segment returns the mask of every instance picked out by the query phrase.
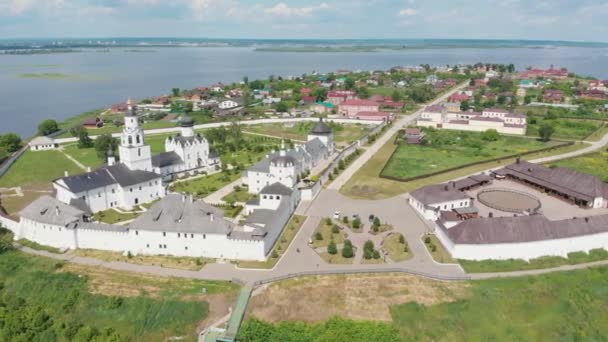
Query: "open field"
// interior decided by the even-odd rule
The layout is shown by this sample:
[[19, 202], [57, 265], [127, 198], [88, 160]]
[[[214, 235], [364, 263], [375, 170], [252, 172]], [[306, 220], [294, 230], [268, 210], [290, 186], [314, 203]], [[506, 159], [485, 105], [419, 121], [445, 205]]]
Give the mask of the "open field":
[[281, 281], [270, 285], [260, 295], [252, 297], [247, 314], [269, 322], [279, 322], [285, 320], [296, 320], [310, 322], [317, 322], [326, 320], [335, 315], [345, 318], [360, 320], [376, 320], [391, 321], [390, 309], [391, 305], [413, 301], [425, 305], [432, 305], [461, 298], [466, 294], [468, 285], [464, 283], [453, 283], [441, 282], [405, 274], [362, 274], [360, 275], [340, 275], [305, 277]]
[[568, 258], [553, 256], [542, 257], [526, 261], [521, 259], [499, 260], [483, 260], [479, 261], [459, 260], [458, 261], [467, 273], [505, 272], [524, 270], [550, 268], [566, 265], [571, 265], [591, 262], [608, 259], [608, 251], [603, 249], [594, 249], [589, 251], [589, 253], [579, 252], [568, 253]]
[[90, 167], [93, 169], [101, 166], [107, 162], [98, 157], [95, 148], [79, 148], [77, 143], [72, 143], [63, 146], [63, 152], [70, 156], [85, 166]]
[[207, 263], [214, 262], [213, 259], [187, 257], [177, 257], [157, 255], [142, 255], [132, 256], [124, 255], [120, 252], [116, 252], [88, 249], [79, 249], [72, 251], [73, 255], [88, 257], [110, 262], [125, 262], [142, 265], [150, 265], [187, 270], [200, 270]]
[[382, 172], [382, 176], [393, 177], [400, 179], [406, 179], [465, 165], [470, 163], [524, 153], [557, 145], [559, 142], [543, 142], [531, 139], [508, 136], [497, 136], [495, 140], [483, 139], [483, 133], [451, 131], [444, 130], [440, 131], [428, 130], [425, 138], [427, 145], [419, 145], [400, 143], [396, 151], [389, 160]]
[[306, 216], [297, 215], [293, 215], [276, 242], [266, 261], [262, 262], [252, 261], [239, 261], [237, 265], [241, 268], [256, 268], [269, 269], [274, 267], [281, 257], [286, 251], [306, 220]]
[[[373, 200], [393, 197], [406, 192], [412, 191], [426, 185], [444, 182], [451, 179], [465, 176], [470, 174], [505, 165], [514, 162], [516, 158], [505, 159], [498, 162], [489, 162], [467, 167], [437, 175], [406, 182], [395, 181], [379, 177], [380, 173], [387, 162], [398, 145], [393, 143], [394, 139], [391, 139], [350, 178], [347, 182], [340, 190], [341, 193], [352, 198], [359, 199], [369, 199]], [[550, 151], [546, 151], [527, 155], [525, 159], [532, 159], [570, 152], [587, 147], [589, 145], [582, 143], [576, 143], [573, 145], [555, 149]]]
[[550, 120], [539, 117], [533, 117], [528, 120], [528, 126], [526, 135], [535, 137], [539, 136], [538, 130], [542, 124], [546, 123], [551, 125], [554, 129], [553, 138], [562, 139], [581, 140], [585, 138], [602, 127], [603, 122], [595, 120], [558, 119], [552, 119]]
[[[165, 340], [173, 336], [181, 336], [187, 341], [195, 341], [198, 324], [209, 316], [210, 308], [207, 299], [214, 295], [234, 296], [237, 290], [236, 286], [230, 283], [199, 281], [135, 275], [98, 268], [62, 264], [50, 259], [26, 255], [19, 252], [7, 252], [0, 259], [0, 273], [4, 286], [2, 290], [7, 296], [23, 298], [27, 306], [40, 306], [52, 321], [50, 325], [41, 320], [36, 326], [36, 336], [46, 340], [50, 331], [55, 331], [65, 338], [67, 331], [60, 328], [62, 322], [67, 324], [76, 336], [86, 336], [91, 329], [102, 331], [111, 328], [125, 340], [136, 341], [154, 341]], [[201, 295], [201, 288], [208, 288], [208, 296]], [[12, 333], [22, 333], [25, 331], [17, 330]]]
[[6, 174], [0, 178], [0, 187], [13, 187], [31, 184], [46, 185], [55, 179], [64, 176], [64, 171], [68, 171], [70, 175], [82, 172], [80, 168], [61, 153], [62, 152], [52, 150], [48, 151], [41, 151], [33, 152], [28, 150], [14, 163]]
[[548, 163], [547, 165], [552, 166], [565, 167], [573, 169], [583, 173], [591, 174], [605, 181], [608, 181], [608, 152], [595, 152], [593, 153], [587, 154], [573, 158]]

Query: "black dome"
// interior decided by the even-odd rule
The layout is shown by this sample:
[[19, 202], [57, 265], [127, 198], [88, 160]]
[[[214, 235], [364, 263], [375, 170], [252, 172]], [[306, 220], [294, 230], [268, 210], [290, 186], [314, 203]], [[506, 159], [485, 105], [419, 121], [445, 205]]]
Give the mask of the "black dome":
[[182, 127], [193, 127], [194, 125], [194, 119], [189, 116], [185, 115], [184, 115], [180, 118], [179, 122], [179, 126]]
[[332, 132], [330, 128], [327, 124], [324, 123], [322, 118], [320, 118], [313, 128], [310, 133], [312, 134], [319, 135], [324, 135], [331, 134]]

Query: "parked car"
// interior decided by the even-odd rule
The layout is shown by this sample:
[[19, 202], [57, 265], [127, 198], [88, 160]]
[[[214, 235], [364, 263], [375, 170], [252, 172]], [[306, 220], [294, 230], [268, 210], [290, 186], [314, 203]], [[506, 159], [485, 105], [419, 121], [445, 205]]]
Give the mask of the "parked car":
[[335, 211], [333, 218], [337, 220], [341, 219], [340, 218], [340, 213], [339, 211]]

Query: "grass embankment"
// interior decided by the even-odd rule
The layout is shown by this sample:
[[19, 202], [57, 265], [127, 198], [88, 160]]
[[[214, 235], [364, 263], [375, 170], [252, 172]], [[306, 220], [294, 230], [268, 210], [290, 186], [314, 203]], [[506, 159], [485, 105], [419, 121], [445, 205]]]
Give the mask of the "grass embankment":
[[25, 239], [21, 239], [17, 241], [20, 245], [36, 250], [49, 252], [54, 253], [61, 253], [61, 250], [58, 248], [39, 244], [39, 243]]
[[579, 252], [569, 253], [567, 258], [555, 256], [549, 256], [532, 259], [528, 261], [521, 259], [497, 260], [484, 260], [480, 261], [458, 260], [458, 261], [467, 273], [481, 273], [504, 272], [538, 269], [551, 268], [567, 265], [572, 265], [586, 263], [608, 259], [608, 251], [603, 249], [594, 249], [589, 251], [589, 253]]
[[388, 253], [388, 256], [392, 261], [397, 262], [404, 261], [412, 258], [413, 254], [410, 249], [407, 242], [404, 237], [401, 233], [393, 233], [384, 238], [381, 249]]
[[452, 131], [442, 130], [426, 130], [426, 137], [427, 145], [419, 145], [400, 143], [395, 152], [389, 160], [382, 172], [382, 176], [393, 177], [399, 179], [406, 179], [453, 168], [476, 162], [525, 153], [557, 145], [559, 142], [542, 142], [537, 140], [510, 136], [503, 136], [497, 135], [492, 138], [484, 139], [484, 133]]
[[[385, 165], [388, 161], [398, 145], [394, 143], [394, 136], [352, 176], [340, 190], [342, 194], [355, 199], [369, 199], [373, 200], [382, 199], [393, 197], [406, 192], [412, 191], [426, 185], [439, 183], [515, 162], [515, 158], [506, 159], [496, 162], [489, 162], [459, 169], [454, 171], [446, 172], [437, 175], [406, 182], [395, 181], [379, 177], [380, 173]], [[575, 151], [589, 146], [588, 144], [580, 143], [575, 143], [574, 145], [558, 148], [548, 151], [540, 152], [527, 155], [525, 159], [529, 160], [539, 158]]]
[[[130, 273], [112, 271], [99, 267], [95, 268], [65, 264], [46, 258], [31, 256], [15, 251], [4, 253], [0, 259], [0, 276], [6, 296], [25, 300], [19, 307], [39, 307], [44, 312], [39, 316], [23, 315], [34, 322], [20, 320], [21, 327], [31, 323], [34, 329], [17, 328], [10, 318], [21, 314], [17, 311], [9, 311], [5, 317], [14, 329], [3, 331], [10, 339], [18, 337], [23, 340], [90, 340], [96, 331], [106, 334], [111, 329], [124, 340], [137, 341], [159, 341], [178, 336], [190, 341], [196, 340], [198, 324], [210, 315], [209, 299], [220, 296], [229, 296], [233, 299], [238, 287], [229, 283], [144, 276], [136, 276]], [[207, 288], [207, 295], [202, 295], [202, 288]], [[5, 325], [1, 330], [9, 328]]]
[[141, 265], [154, 266], [188, 270], [200, 270], [205, 264], [215, 262], [215, 259], [186, 257], [177, 257], [157, 255], [141, 255], [133, 256], [125, 255], [120, 252], [116, 252], [87, 249], [78, 249], [71, 252], [74, 255], [93, 258], [109, 262], [124, 262]]
[[436, 262], [441, 263], [457, 263], [457, 261], [452, 258], [450, 254], [439, 240], [434, 234], [428, 234], [423, 236], [422, 240], [427, 250], [431, 255]]
[[608, 181], [608, 152], [595, 152], [568, 159], [564, 159], [546, 164], [550, 166], [565, 167], [570, 168], [586, 174], [590, 174], [599, 178], [604, 181]]
[[284, 255], [292, 241], [299, 231], [306, 220], [306, 216], [297, 215], [293, 215], [276, 242], [266, 261], [240, 261], [237, 263], [239, 268], [253, 268], [268, 269], [273, 268], [283, 255]]

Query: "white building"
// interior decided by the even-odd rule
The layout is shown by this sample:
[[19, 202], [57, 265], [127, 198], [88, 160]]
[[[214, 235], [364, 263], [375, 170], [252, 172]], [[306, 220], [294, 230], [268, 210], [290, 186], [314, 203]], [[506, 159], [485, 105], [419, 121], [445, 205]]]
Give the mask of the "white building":
[[487, 109], [480, 113], [476, 112], [457, 112], [449, 111], [444, 105], [435, 105], [425, 108], [416, 124], [421, 127], [430, 127], [440, 129], [445, 129], [482, 132], [491, 129], [493, 129], [500, 133], [518, 135], [525, 135], [527, 128], [527, 118], [525, 115], [514, 113], [501, 109]]
[[328, 126], [321, 120], [315, 124], [309, 135], [307, 143], [302, 145], [297, 146], [291, 150], [286, 150], [283, 146], [278, 153], [274, 153], [268, 156], [248, 169], [246, 175], [244, 182], [248, 184], [248, 188], [250, 193], [258, 194], [264, 188], [269, 185], [276, 183], [282, 184], [289, 188], [293, 189], [299, 181], [300, 175], [307, 171], [311, 170], [323, 160], [328, 158], [333, 154], [335, 147], [334, 145], [333, 134]]
[[152, 157], [152, 162], [155, 172], [161, 175], [164, 180], [170, 180], [176, 176], [193, 175], [197, 173], [205, 172], [209, 173], [219, 168], [220, 162], [219, 157], [215, 151], [211, 150], [208, 142], [205, 137], [194, 132], [194, 120], [187, 116], [182, 116], [179, 122], [181, 129], [181, 133], [175, 136], [168, 137], [165, 141], [165, 152]]
[[50, 150], [54, 149], [58, 147], [58, 145], [52, 138], [45, 136], [40, 136], [35, 138], [27, 144], [29, 145], [31, 151], [37, 151]]
[[231, 109], [236, 108], [240, 106], [236, 101], [230, 100], [226, 100], [221, 102], [220, 102], [218, 106], [219, 109]]

